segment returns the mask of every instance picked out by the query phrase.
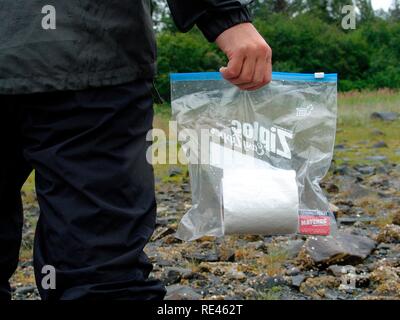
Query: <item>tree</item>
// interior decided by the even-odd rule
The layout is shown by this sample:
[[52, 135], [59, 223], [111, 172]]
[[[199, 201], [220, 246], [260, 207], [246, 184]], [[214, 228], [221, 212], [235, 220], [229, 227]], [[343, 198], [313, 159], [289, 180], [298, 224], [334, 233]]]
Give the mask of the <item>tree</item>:
[[277, 13], [282, 14], [288, 16], [292, 16], [296, 14], [301, 12], [304, 7], [303, 0], [256, 0], [251, 4], [251, 9], [254, 16], [259, 18], [263, 18], [265, 19], [272, 15]]
[[161, 32], [162, 30], [166, 31], [165, 30], [173, 32], [177, 32], [177, 29], [175, 25], [171, 16], [169, 8], [165, 0], [152, 0], [151, 3], [153, 23], [156, 32]]
[[393, 3], [393, 5], [389, 12], [390, 14], [390, 19], [393, 21], [400, 21], [400, 0], [394, 0]]
[[356, 3], [357, 7], [359, 10], [359, 19], [361, 22], [370, 21], [375, 19], [375, 13], [371, 3], [371, 0], [357, 0]]

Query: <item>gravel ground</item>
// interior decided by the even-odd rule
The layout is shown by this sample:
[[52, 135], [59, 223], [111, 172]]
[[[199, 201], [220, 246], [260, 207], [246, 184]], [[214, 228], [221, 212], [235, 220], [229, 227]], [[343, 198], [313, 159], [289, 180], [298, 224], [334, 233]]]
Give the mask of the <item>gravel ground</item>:
[[[169, 171], [170, 178], [157, 182], [158, 214], [157, 228], [151, 241], [145, 249], [155, 267], [151, 276], [164, 280], [168, 290], [167, 299], [229, 299], [233, 300], [250, 299], [272, 300], [277, 299], [400, 299], [400, 165], [389, 164], [383, 159], [377, 159], [369, 166], [332, 165], [329, 176], [322, 185], [335, 211], [339, 226], [335, 237], [322, 238], [301, 236], [279, 237], [245, 236], [231, 236], [220, 239], [205, 237], [193, 242], [183, 242], [173, 237], [179, 221], [190, 206], [190, 187], [186, 173], [178, 168]], [[34, 283], [31, 255], [34, 227], [39, 211], [34, 199], [27, 200], [30, 195], [25, 194], [25, 220], [23, 244], [20, 264], [12, 280], [14, 299], [40, 299]]]

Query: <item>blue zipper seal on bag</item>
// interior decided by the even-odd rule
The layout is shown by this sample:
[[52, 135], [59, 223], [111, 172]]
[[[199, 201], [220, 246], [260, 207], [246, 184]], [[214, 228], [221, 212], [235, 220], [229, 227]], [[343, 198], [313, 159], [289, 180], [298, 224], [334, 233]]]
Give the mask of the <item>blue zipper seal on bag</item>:
[[[338, 79], [338, 74], [322, 74], [324, 76], [319, 78], [318, 79], [317, 75], [321, 76], [321, 74], [291, 73], [283, 72], [272, 72], [272, 80], [281, 81], [295, 81], [314, 82], [333, 83], [337, 83]], [[204, 81], [213, 80], [215, 81], [224, 80], [220, 72], [200, 72], [196, 73], [170, 73], [170, 79], [172, 82], [189, 81]]]

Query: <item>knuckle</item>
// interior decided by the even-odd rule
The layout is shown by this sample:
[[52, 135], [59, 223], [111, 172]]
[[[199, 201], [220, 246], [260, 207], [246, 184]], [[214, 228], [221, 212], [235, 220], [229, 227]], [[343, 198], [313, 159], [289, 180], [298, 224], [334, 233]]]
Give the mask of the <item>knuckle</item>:
[[263, 55], [268, 59], [266, 60], [271, 60], [272, 58], [272, 50], [270, 46], [266, 44], [265, 48], [263, 50]]
[[255, 44], [251, 43], [253, 44], [249, 44], [248, 46], [248, 50], [252, 52], [258, 51], [259, 49], [259, 45]]
[[239, 54], [244, 55], [248, 50], [248, 46], [244, 45], [240, 46], [237, 50]]
[[237, 77], [238, 73], [238, 68], [236, 67], [232, 67], [230, 68], [225, 72], [225, 76], [228, 78], [232, 78]]
[[257, 50], [260, 55], [264, 57], [265, 57], [269, 56], [272, 52], [272, 50], [266, 42], [264, 41], [265, 42], [260, 42], [257, 46]]
[[242, 76], [242, 80], [246, 83], [252, 82], [252, 80], [253, 80], [251, 75], [245, 74], [247, 75], [244, 75]]
[[257, 52], [257, 45], [256, 45], [252, 43], [250, 43], [246, 44], [246, 45], [242, 47], [242, 53], [247, 56], [250, 55], [254, 55], [254, 52]]
[[233, 73], [231, 69], [229, 70], [228, 70], [223, 74], [227, 77], [232, 77], [232, 73]]
[[235, 78], [239, 76], [239, 68], [235, 68], [231, 70], [229, 74], [229, 75], [231, 78]]
[[269, 48], [267, 44], [265, 43], [261, 43], [257, 45], [257, 48], [260, 53], [267, 55], [268, 53], [268, 48]]

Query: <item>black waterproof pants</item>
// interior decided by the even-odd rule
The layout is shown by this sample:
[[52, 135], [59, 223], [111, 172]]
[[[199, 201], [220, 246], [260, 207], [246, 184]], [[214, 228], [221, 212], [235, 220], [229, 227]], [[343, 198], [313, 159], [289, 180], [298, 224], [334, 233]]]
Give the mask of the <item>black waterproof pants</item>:
[[[23, 218], [20, 189], [31, 172], [35, 169], [36, 189], [40, 210], [40, 216], [35, 236], [34, 253], [34, 263], [37, 286], [43, 299], [162, 299], [166, 291], [159, 281], [147, 279], [152, 267], [143, 250], [154, 230], [156, 214], [153, 169], [146, 159], [146, 151], [149, 146], [145, 136], [152, 126], [153, 112], [150, 80], [140, 80], [123, 85], [78, 91], [46, 93], [14, 96], [0, 96], [0, 297], [8, 299], [10, 295], [9, 279], [15, 270], [18, 262]], [[42, 288], [42, 279], [49, 271], [47, 265], [56, 269], [56, 289]]]

